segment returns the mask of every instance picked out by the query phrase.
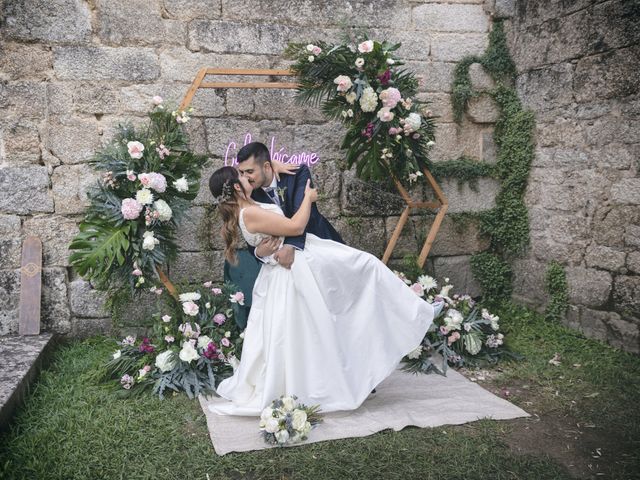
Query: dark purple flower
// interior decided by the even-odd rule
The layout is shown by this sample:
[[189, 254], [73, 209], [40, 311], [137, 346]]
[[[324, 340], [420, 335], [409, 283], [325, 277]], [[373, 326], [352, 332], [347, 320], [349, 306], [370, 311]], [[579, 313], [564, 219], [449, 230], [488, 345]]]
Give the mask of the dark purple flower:
[[380, 82], [383, 86], [387, 86], [389, 83], [391, 77], [391, 73], [389, 68], [385, 72], [377, 77]]
[[365, 136], [370, 139], [372, 138], [374, 129], [374, 124], [373, 122], [369, 122], [364, 130], [362, 130], [362, 135]]
[[215, 343], [214, 342], [210, 342], [207, 346], [205, 350], [203, 351], [203, 355], [207, 358], [211, 360], [217, 356], [217, 348]]
[[153, 353], [155, 349], [153, 345], [150, 344], [150, 341], [148, 337], [144, 337], [139, 347], [139, 351], [142, 352], [149, 353]]

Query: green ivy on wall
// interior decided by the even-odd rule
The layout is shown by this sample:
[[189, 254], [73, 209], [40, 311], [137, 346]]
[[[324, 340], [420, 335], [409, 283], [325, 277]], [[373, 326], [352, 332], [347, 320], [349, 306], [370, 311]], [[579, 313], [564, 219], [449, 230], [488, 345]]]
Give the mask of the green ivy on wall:
[[[495, 166], [486, 166], [482, 172], [501, 181], [501, 189], [496, 198], [496, 207], [479, 215], [481, 232], [490, 237], [490, 250], [472, 256], [471, 265], [474, 276], [480, 282], [486, 301], [494, 303], [509, 298], [512, 291], [512, 271], [509, 262], [514, 256], [522, 252], [529, 240], [529, 223], [524, 197], [530, 166], [534, 153], [533, 133], [535, 124], [532, 112], [523, 109], [513, 86], [516, 70], [508, 49], [502, 21], [495, 23], [489, 37], [489, 45], [483, 56], [468, 56], [461, 60], [454, 71], [452, 101], [455, 121], [460, 123], [471, 99], [483, 93], [473, 90], [468, 69], [477, 62], [491, 75], [497, 86], [488, 93], [500, 108], [500, 116], [494, 129], [494, 140], [498, 149], [498, 156]], [[469, 166], [465, 166], [468, 172], [473, 172]]]
[[548, 266], [545, 277], [545, 288], [550, 297], [550, 300], [545, 310], [545, 319], [553, 321], [558, 321], [564, 318], [568, 307], [568, 285], [565, 271], [562, 265], [552, 260]]

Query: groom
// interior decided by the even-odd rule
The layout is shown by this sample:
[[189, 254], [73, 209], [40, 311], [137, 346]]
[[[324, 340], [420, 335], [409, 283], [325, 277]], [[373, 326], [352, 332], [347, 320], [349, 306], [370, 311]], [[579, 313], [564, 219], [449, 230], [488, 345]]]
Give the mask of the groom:
[[[252, 142], [240, 149], [237, 156], [238, 168], [241, 175], [246, 177], [253, 188], [252, 197], [257, 202], [279, 204], [286, 217], [291, 218], [299, 208], [303, 200], [306, 183], [310, 176], [310, 171], [304, 163], [294, 174], [281, 174], [279, 182], [276, 178], [271, 165], [269, 150], [265, 145], [259, 142]], [[289, 269], [295, 260], [295, 249], [304, 250], [306, 234], [310, 233], [322, 238], [344, 243], [338, 232], [319, 212], [315, 203], [313, 203], [310, 217], [304, 233], [299, 236], [285, 238], [283, 247], [278, 249], [278, 239], [266, 239], [256, 248], [248, 247], [250, 254], [238, 252], [239, 263], [236, 267], [225, 262], [225, 281], [232, 281], [244, 292], [247, 308], [251, 305], [251, 293], [261, 265], [262, 259], [273, 254], [276, 261], [282, 266]], [[248, 308], [241, 312], [238, 324], [242, 329], [245, 325]]]

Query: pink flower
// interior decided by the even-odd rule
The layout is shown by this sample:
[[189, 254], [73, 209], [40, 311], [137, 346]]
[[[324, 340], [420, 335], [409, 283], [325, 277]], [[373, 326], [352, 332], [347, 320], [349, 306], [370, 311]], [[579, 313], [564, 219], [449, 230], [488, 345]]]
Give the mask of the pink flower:
[[373, 132], [375, 128], [375, 126], [373, 122], [369, 122], [364, 130], [362, 130], [362, 135], [368, 137], [366, 138], [371, 139], [373, 135]]
[[124, 220], [133, 220], [139, 217], [141, 211], [143, 207], [136, 199], [131, 198], [127, 198], [122, 201], [121, 210]]
[[167, 184], [166, 179], [163, 175], [155, 172], [149, 173], [143, 173], [138, 175], [138, 178], [144, 187], [150, 188], [162, 194], [166, 189]]
[[226, 347], [229, 347], [231, 345], [229, 339], [225, 337], [224, 336], [221, 340], [221, 344]]
[[419, 296], [422, 296], [424, 292], [424, 289], [420, 283], [414, 283], [411, 287], [410, 286], [411, 290]]
[[174, 336], [168, 335], [164, 337], [166, 342], [169, 343], [173, 343], [175, 340]]
[[243, 292], [240, 291], [230, 295], [230, 299], [231, 303], [237, 303], [240, 305], [244, 305], [244, 296]]
[[384, 86], [388, 85], [389, 82], [391, 77], [391, 73], [389, 69], [388, 69], [381, 75], [380, 75], [377, 77], [381, 84]]
[[128, 170], [126, 171], [127, 179], [130, 181], [135, 181], [136, 179], [136, 175], [134, 171], [132, 170]]
[[460, 339], [460, 333], [456, 331], [454, 331], [448, 338], [448, 344], [450, 345]]
[[163, 98], [161, 96], [157, 96], [157, 95], [153, 97], [153, 103], [156, 105], [161, 105], [159, 104], [163, 103]]
[[311, 52], [313, 55], [318, 56], [322, 51], [322, 49], [321, 48], [317, 46], [313, 46], [313, 48]]
[[447, 335], [449, 332], [449, 328], [445, 326], [440, 326], [440, 333], [444, 335]]
[[128, 152], [131, 157], [131, 158], [138, 159], [142, 158], [144, 149], [144, 145], [140, 142], [136, 141], [129, 141], [127, 144]]
[[203, 284], [203, 286], [206, 288], [211, 288], [212, 284], [212, 282], [210, 281], [208, 281]]
[[211, 290], [214, 295], [218, 295], [222, 294], [222, 290], [219, 288], [212, 288], [212, 290]]
[[203, 355], [210, 360], [217, 356], [217, 347], [214, 342], [210, 342], [207, 346], [205, 350], [203, 351]]
[[373, 51], [374, 46], [374, 42], [372, 40], [368, 40], [363, 42], [358, 45], [358, 51], [361, 53], [368, 53], [372, 51]]
[[121, 377], [120, 383], [124, 389], [129, 389], [133, 386], [135, 382], [133, 378], [130, 375], [126, 374]]
[[387, 107], [383, 107], [378, 111], [377, 115], [381, 122], [388, 122], [392, 120], [395, 116], [395, 114]]
[[223, 360], [225, 360], [225, 356], [224, 353], [219, 353], [218, 355], [218, 359], [225, 361]]
[[198, 313], [199, 309], [197, 304], [196, 304], [192, 301], [188, 301], [184, 303], [183, 304], [183, 310], [186, 315], [192, 316], [196, 316]]
[[221, 325], [225, 323], [226, 319], [226, 317], [224, 314], [220, 313], [217, 314], [213, 316], [213, 322], [217, 324], [217, 325]]
[[397, 104], [401, 99], [401, 95], [399, 90], [393, 87], [389, 87], [381, 92], [379, 96], [380, 100], [381, 100], [384, 107], [389, 107], [390, 109], [395, 108]]
[[420, 134], [418, 133], [414, 133], [412, 136], [413, 139], [418, 139], [420, 138]]
[[334, 79], [334, 84], [338, 85], [337, 86], [337, 90], [340, 92], [345, 92], [349, 90], [352, 86], [352, 82], [350, 78], [348, 76], [344, 75], [340, 75]]
[[392, 126], [389, 130], [389, 135], [393, 136], [398, 134], [399, 133], [397, 128], [393, 127]]
[[132, 275], [139, 277], [143, 275], [143, 272], [138, 268], [137, 268], [132, 271]]

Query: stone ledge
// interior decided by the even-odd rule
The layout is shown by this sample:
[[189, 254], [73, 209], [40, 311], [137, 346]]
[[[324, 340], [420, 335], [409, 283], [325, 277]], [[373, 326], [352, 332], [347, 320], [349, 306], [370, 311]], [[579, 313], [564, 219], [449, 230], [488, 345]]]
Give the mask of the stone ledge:
[[6, 429], [14, 412], [24, 401], [33, 382], [42, 368], [44, 361], [52, 351], [57, 341], [56, 337], [50, 333], [43, 333], [36, 336], [20, 336], [14, 335], [0, 336], [0, 378], [0, 430]]

